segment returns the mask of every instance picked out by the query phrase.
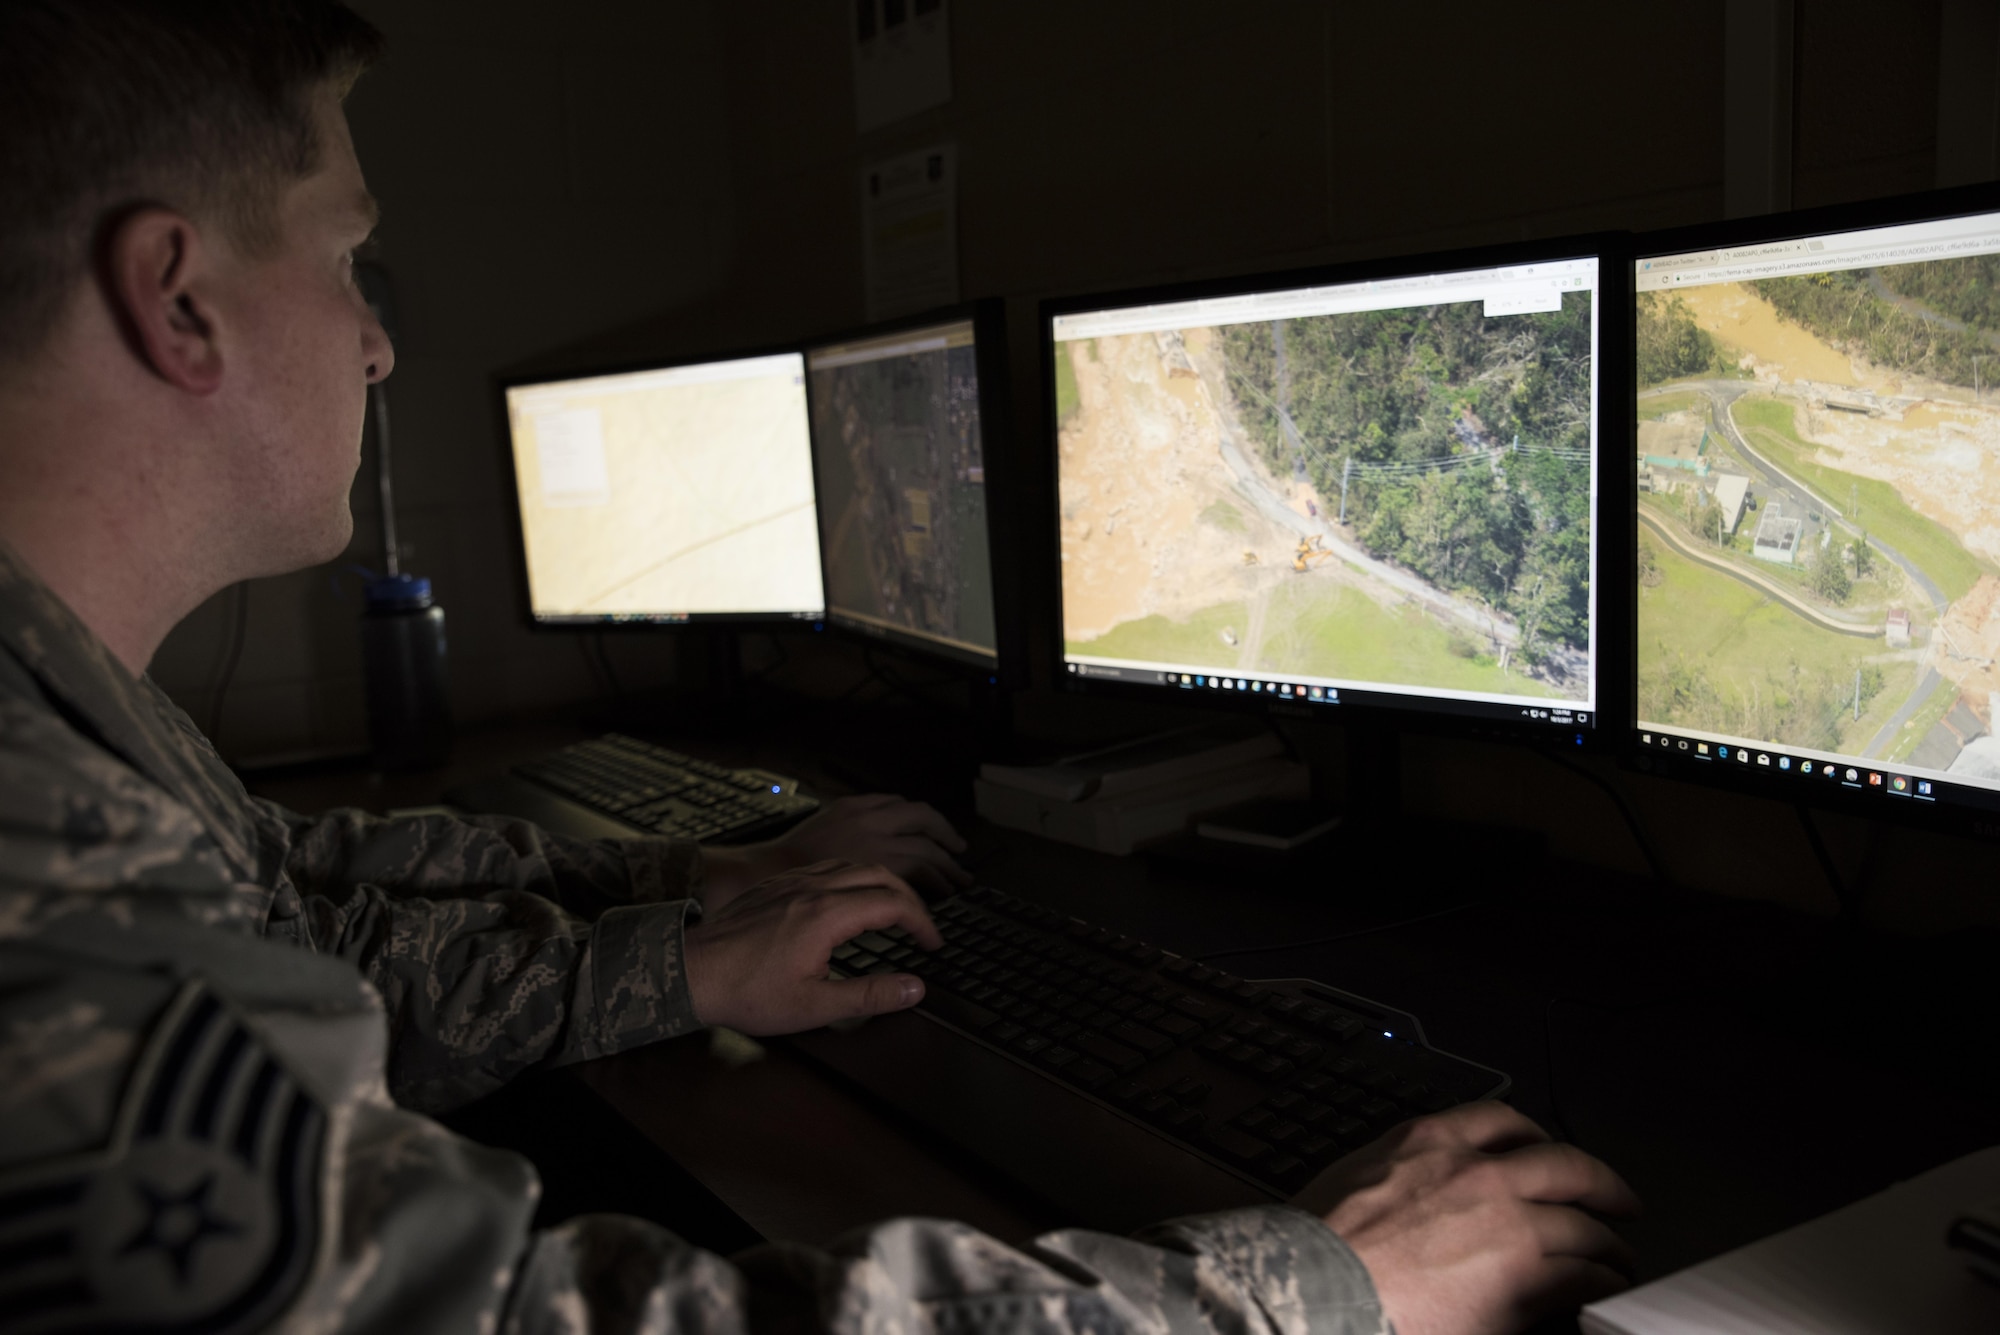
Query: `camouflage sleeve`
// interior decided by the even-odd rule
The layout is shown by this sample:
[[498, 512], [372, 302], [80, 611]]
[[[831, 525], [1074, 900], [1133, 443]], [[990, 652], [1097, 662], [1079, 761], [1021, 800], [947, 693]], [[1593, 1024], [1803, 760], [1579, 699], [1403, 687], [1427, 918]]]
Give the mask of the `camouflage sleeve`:
[[559, 835], [522, 820], [497, 816], [459, 818], [443, 815], [380, 817], [354, 809], [337, 809], [318, 816], [300, 815], [266, 799], [250, 799], [283, 844], [286, 870], [303, 890], [324, 890], [367, 883], [393, 894], [449, 896], [469, 887], [531, 891], [582, 917], [593, 919], [614, 906], [698, 897], [703, 865], [698, 844], [688, 840], [657, 838], [583, 840]]
[[1321, 1220], [1284, 1206], [1173, 1220], [1130, 1239], [1078, 1230], [1045, 1235], [1023, 1253], [956, 1222], [922, 1219], [893, 1220], [849, 1235], [823, 1251], [793, 1244], [762, 1247], [728, 1260], [689, 1247], [671, 1234], [634, 1218], [588, 1215], [535, 1237], [508, 1301], [503, 1335], [538, 1335], [606, 1328], [672, 1335], [751, 1335], [762, 1330], [831, 1332], [835, 1335], [975, 1335], [1001, 1331], [1072, 1335], [1391, 1335], [1366, 1268]]
[[313, 946], [352, 960], [383, 995], [395, 1038], [387, 1076], [393, 1096], [410, 1106], [438, 1112], [491, 1092], [524, 1071], [608, 1054], [697, 1028], [682, 966], [683, 926], [700, 873], [699, 847], [690, 841], [651, 839], [590, 841], [562, 838], [519, 820], [435, 815], [383, 818], [346, 808], [310, 818], [257, 799], [268, 824], [285, 830], [284, 869], [299, 894]]
[[159, 894], [79, 904], [58, 914], [21, 913], [0, 893], [0, 1333], [125, 1329], [575, 1332], [613, 1330], [679, 1335], [964, 1334], [1031, 1329], [1061, 1335], [1381, 1335], [1385, 1327], [1366, 1271], [1319, 1220], [1279, 1207], [1180, 1220], [1130, 1239], [1066, 1231], [1018, 1252], [956, 1223], [911, 1219], [877, 1225], [824, 1248], [771, 1245], [725, 1260], [640, 1219], [590, 1215], [543, 1234], [530, 1229], [539, 1186], [523, 1159], [466, 1142], [390, 1099], [382, 1077], [387, 1031], [375, 993], [347, 965], [193, 921]]
[[613, 907], [589, 923], [531, 892], [499, 891], [435, 900], [389, 894], [374, 885], [360, 885], [339, 896], [306, 895], [303, 908], [316, 948], [352, 961], [381, 994], [393, 1037], [387, 1075], [391, 1092], [405, 1106], [440, 1112], [491, 1092], [524, 1071], [604, 1056], [699, 1028], [683, 968], [683, 924], [692, 900]]

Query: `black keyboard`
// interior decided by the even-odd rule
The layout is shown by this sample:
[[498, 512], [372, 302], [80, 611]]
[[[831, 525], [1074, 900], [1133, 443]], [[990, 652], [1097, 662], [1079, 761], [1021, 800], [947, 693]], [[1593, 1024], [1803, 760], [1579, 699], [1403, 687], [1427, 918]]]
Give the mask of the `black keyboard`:
[[726, 768], [626, 736], [611, 734], [563, 748], [551, 755], [515, 767], [513, 773], [588, 808], [652, 833], [714, 842], [747, 840], [775, 834], [817, 809], [818, 800], [798, 794], [794, 780], [759, 770]]
[[1430, 1048], [1415, 1017], [1307, 980], [1249, 981], [996, 890], [980, 887], [933, 910], [946, 946], [932, 955], [899, 929], [866, 933], [833, 952], [839, 974], [913, 972], [927, 982], [921, 1013], [1167, 1138], [1274, 1197], [1290, 1196], [1333, 1160], [1410, 1117], [1504, 1092], [1507, 1075]]

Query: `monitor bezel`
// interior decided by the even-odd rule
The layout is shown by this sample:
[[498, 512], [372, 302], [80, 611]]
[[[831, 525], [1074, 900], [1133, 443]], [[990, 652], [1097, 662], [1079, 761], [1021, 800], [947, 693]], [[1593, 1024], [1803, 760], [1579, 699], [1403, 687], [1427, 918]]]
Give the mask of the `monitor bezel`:
[[1605, 630], [1619, 624], [1617, 610], [1606, 606], [1604, 573], [1613, 552], [1632, 550], [1633, 516], [1598, 501], [1596, 585], [1597, 696], [1592, 722], [1583, 726], [1519, 718], [1510, 706], [1384, 692], [1344, 697], [1335, 705], [1228, 691], [1195, 690], [1090, 677], [1069, 670], [1062, 631], [1058, 416], [1055, 390], [1053, 321], [1057, 316], [1097, 310], [1563, 260], [1593, 256], [1599, 261], [1597, 370], [1599, 407], [1597, 476], [1602, 487], [1613, 474], [1604, 450], [1625, 452], [1630, 428], [1604, 413], [1602, 405], [1630, 400], [1630, 323], [1605, 316], [1616, 300], [1630, 306], [1631, 238], [1623, 232], [1597, 232], [1533, 241], [1384, 256], [1348, 262], [1069, 295], [1043, 300], [1038, 304], [1036, 338], [1041, 394], [1040, 458], [1049, 489], [1042, 516], [1047, 566], [1041, 577], [1042, 595], [1056, 622], [1045, 656], [1048, 675], [1059, 690], [1167, 705], [1175, 704], [1272, 717], [1366, 726], [1553, 745], [1569, 751], [1597, 751], [1624, 732], [1617, 685], [1630, 671], [1628, 641]]
[[[1678, 748], [1643, 744], [1638, 708], [1637, 502], [1632, 506], [1631, 567], [1618, 603], [1625, 617], [1621, 633], [1631, 665], [1621, 703], [1624, 721], [1612, 749], [1622, 768], [1731, 793], [1988, 840], [2000, 840], [2000, 791], [1961, 789], [1981, 800], [1926, 801], [1898, 798], [1799, 775], [1771, 772], [1755, 764], [1740, 765], [1680, 754]], [[2000, 183], [1988, 183], [1702, 224], [1635, 235], [1631, 257], [1633, 269], [1645, 259], [1719, 247], [1764, 243], [1988, 213], [2000, 213]], [[1636, 447], [1624, 453], [1624, 495], [1636, 498], [1638, 471]], [[1627, 371], [1631, 386], [1627, 426], [1637, 442], [1636, 366]], [[1631, 301], [1629, 340], [1636, 350], [1637, 306]], [[1858, 765], [1854, 768], [1892, 774], [1895, 767]], [[1636, 298], [1636, 281], [1628, 282]]]
[[[972, 324], [978, 380], [982, 460], [984, 464], [988, 556], [993, 584], [995, 649], [988, 655], [898, 627], [883, 626], [834, 609], [829, 595], [824, 624], [846, 639], [884, 646], [984, 676], [997, 685], [1019, 686], [1022, 675], [1019, 581], [1009, 577], [1015, 540], [1016, 471], [1004, 300], [988, 297], [814, 336], [802, 341], [810, 432], [815, 398], [810, 360], [815, 349], [955, 323]], [[822, 585], [827, 590], [829, 561], [823, 514], [819, 512]], [[812, 445], [817, 495], [820, 441], [813, 435]]]
[[[545, 617], [535, 611], [529, 573], [517, 467], [511, 433], [508, 391], [518, 388], [783, 355], [799, 355], [803, 377], [804, 356], [800, 342], [788, 341], [718, 351], [631, 358], [611, 362], [553, 363], [562, 369], [508, 372], [493, 377], [493, 400], [497, 414], [498, 458], [509, 516], [517, 609], [532, 632], [592, 634], [722, 629], [741, 627], [769, 630], [784, 626], [824, 627], [824, 608], [811, 612], [731, 612], [676, 615], [612, 616], [603, 618]], [[824, 598], [824, 566], [821, 562], [822, 602]], [[808, 448], [810, 452], [810, 419], [808, 410]], [[815, 476], [815, 506], [817, 510], [817, 481]]]

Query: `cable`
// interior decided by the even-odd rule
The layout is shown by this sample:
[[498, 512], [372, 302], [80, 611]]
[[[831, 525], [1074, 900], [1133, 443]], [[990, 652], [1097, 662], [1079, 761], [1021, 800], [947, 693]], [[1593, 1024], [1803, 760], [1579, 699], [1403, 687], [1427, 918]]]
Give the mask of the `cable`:
[[1606, 779], [1576, 762], [1561, 752], [1543, 750], [1539, 754], [1586, 779], [1598, 787], [1611, 799], [1623, 818], [1653, 876], [1661, 885], [1670, 889], [1678, 888], [1651, 842], [1625, 796]]
[[1799, 802], [1794, 809], [1809, 844], [1834, 896], [1841, 917], [1852, 927], [1861, 927], [1860, 908], [1857, 896], [1841, 875], [1807, 806]]
[[233, 586], [234, 616], [225, 660], [212, 695], [206, 734], [211, 745], [220, 753], [219, 739], [226, 695], [235, 674], [245, 642], [247, 629], [249, 585], [247, 580]]
[[603, 632], [597, 632], [593, 637], [598, 659], [602, 665], [605, 677], [609, 684], [614, 702], [622, 698], [622, 686], [615, 672], [608, 653], [608, 646]]
[[1273, 953], [1317, 947], [1390, 931], [1452, 915], [1488, 903], [1483, 900], [1472, 900], [1442, 909], [1391, 922], [1317, 938], [1267, 945], [1219, 950], [1192, 957], [1196, 962], [1206, 962], [1220, 958]]

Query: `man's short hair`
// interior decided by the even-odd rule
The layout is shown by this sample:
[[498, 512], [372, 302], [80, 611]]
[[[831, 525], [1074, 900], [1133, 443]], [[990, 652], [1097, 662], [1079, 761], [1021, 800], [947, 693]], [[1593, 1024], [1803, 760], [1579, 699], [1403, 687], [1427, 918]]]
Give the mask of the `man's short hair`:
[[328, 84], [341, 93], [384, 51], [384, 38], [371, 24], [334, 0], [0, 0], [0, 313], [0, 359], [25, 358], [47, 338], [74, 283], [86, 274], [105, 230], [136, 206], [162, 204], [224, 228], [230, 239], [254, 252], [276, 243], [278, 206], [287, 187], [316, 170], [321, 148], [314, 124], [314, 95]]

